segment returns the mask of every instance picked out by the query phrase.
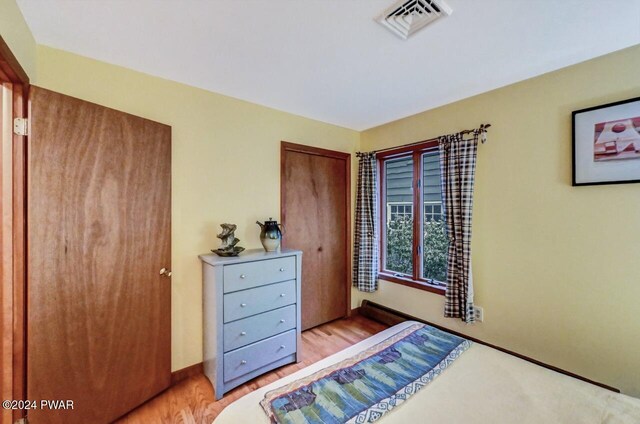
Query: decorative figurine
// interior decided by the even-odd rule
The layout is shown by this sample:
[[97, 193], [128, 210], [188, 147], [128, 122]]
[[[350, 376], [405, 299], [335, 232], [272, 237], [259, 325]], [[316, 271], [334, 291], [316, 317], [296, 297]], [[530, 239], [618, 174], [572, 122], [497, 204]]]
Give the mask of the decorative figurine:
[[222, 232], [216, 236], [222, 240], [222, 245], [217, 249], [211, 251], [219, 256], [226, 257], [238, 256], [240, 252], [244, 251], [246, 249], [244, 247], [236, 246], [240, 240], [235, 237], [234, 233], [238, 226], [234, 224], [225, 223], [220, 225], [222, 228]]
[[261, 227], [260, 239], [265, 251], [270, 252], [276, 251], [279, 247], [281, 242], [282, 234], [280, 227], [283, 224], [279, 224], [271, 218], [263, 224], [258, 221], [255, 222]]

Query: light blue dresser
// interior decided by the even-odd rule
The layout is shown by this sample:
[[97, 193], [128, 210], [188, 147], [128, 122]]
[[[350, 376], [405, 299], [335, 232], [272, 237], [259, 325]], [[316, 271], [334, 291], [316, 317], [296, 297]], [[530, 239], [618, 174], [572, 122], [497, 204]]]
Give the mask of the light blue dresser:
[[300, 361], [298, 350], [301, 343], [300, 333], [301, 329], [300, 297], [301, 271], [301, 251], [283, 249], [279, 252], [266, 252], [262, 249], [244, 251], [237, 257], [220, 257], [214, 254], [199, 255], [203, 265], [203, 296], [204, 370], [214, 387], [216, 399], [220, 399], [226, 392], [259, 375], [286, 364]]

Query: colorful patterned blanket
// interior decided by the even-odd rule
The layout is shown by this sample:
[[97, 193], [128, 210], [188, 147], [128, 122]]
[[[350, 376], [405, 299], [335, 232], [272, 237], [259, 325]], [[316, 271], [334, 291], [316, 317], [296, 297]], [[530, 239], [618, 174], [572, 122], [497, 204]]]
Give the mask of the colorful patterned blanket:
[[267, 393], [260, 404], [273, 423], [288, 424], [366, 423], [373, 422], [404, 402], [441, 373], [471, 345], [470, 341], [426, 325], [416, 323], [389, 338], [354, 356], [313, 374]]

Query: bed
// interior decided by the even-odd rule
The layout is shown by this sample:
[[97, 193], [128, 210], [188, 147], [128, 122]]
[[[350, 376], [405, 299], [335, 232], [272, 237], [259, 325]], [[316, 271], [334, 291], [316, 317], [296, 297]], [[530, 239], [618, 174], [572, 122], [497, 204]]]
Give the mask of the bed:
[[[407, 423], [516, 423], [521, 424], [580, 423], [635, 424], [640, 423], [640, 399], [622, 395], [558, 373], [480, 344], [467, 342], [462, 352], [439, 374], [408, 399], [383, 416], [379, 421], [384, 424]], [[379, 345], [418, 324], [411, 320], [394, 326], [346, 349], [251, 393], [230, 404], [215, 420], [215, 424], [263, 423], [267, 424], [271, 422], [260, 404], [267, 394], [291, 384], [296, 384], [306, 377], [320, 373], [324, 370]]]

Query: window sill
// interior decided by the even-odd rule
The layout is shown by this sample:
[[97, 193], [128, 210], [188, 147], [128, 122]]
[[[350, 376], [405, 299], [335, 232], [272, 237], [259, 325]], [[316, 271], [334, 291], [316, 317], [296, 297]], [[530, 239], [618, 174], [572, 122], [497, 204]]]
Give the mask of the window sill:
[[416, 281], [410, 278], [399, 277], [399, 276], [387, 273], [379, 273], [378, 278], [387, 281], [415, 288], [421, 290], [445, 296], [445, 287], [432, 285], [426, 282], [420, 281]]

